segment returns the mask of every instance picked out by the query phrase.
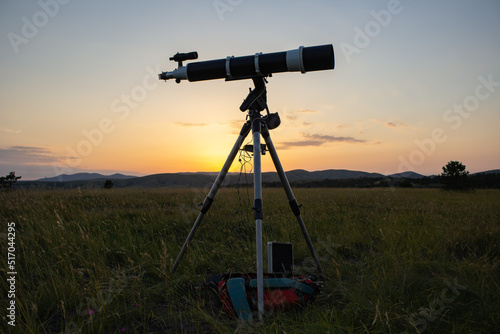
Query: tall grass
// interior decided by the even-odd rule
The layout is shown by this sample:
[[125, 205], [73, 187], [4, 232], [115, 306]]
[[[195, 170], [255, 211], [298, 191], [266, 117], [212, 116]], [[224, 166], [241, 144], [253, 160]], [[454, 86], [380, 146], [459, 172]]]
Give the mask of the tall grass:
[[[206, 191], [198, 189], [98, 190], [13, 191], [0, 193], [2, 226], [1, 271], [7, 273], [7, 222], [16, 222], [17, 315], [15, 328], [5, 325], [6, 331], [14, 333], [228, 333], [236, 332], [259, 333], [424, 333], [491, 333], [500, 328], [499, 254], [500, 250], [500, 190], [459, 193], [428, 189], [299, 189], [294, 193], [302, 206], [303, 217], [322, 264], [327, 279], [320, 295], [315, 302], [289, 312], [269, 314], [263, 323], [243, 323], [225, 316], [220, 310], [214, 292], [191, 288], [213, 273], [255, 271], [254, 225], [251, 207], [253, 199], [235, 189], [222, 189], [204, 220], [176, 273], [170, 273], [170, 269], [195, 219]], [[282, 189], [264, 189], [264, 242], [273, 240], [293, 242], [296, 270], [305, 273], [313, 271], [315, 267]], [[6, 299], [1, 299], [2, 319], [6, 323]], [[2, 292], [7, 290], [7, 281], [1, 279]]]

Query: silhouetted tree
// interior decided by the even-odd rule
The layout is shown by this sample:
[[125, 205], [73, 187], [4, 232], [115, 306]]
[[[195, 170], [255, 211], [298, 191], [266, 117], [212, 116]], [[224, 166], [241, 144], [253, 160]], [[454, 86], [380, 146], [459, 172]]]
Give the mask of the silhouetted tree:
[[105, 181], [104, 186], [105, 189], [109, 189], [113, 188], [114, 184], [113, 181], [108, 179], [108, 180]]
[[446, 166], [442, 166], [443, 172], [440, 176], [441, 182], [443, 184], [443, 188], [447, 190], [468, 190], [472, 188], [471, 183], [469, 179], [469, 173], [466, 169], [465, 165], [458, 161], [449, 161]]
[[15, 172], [10, 172], [7, 176], [3, 177], [0, 177], [0, 188], [12, 189], [14, 183], [18, 181], [17, 180], [21, 178], [21, 176], [15, 176]]

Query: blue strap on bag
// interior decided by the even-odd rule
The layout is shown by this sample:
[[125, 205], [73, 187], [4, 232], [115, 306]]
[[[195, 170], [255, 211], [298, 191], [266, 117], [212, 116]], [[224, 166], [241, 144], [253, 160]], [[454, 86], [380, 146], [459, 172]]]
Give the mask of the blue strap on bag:
[[247, 299], [245, 288], [245, 278], [232, 278], [227, 281], [227, 289], [232, 303], [234, 308], [240, 319], [245, 320], [252, 320], [252, 315]]

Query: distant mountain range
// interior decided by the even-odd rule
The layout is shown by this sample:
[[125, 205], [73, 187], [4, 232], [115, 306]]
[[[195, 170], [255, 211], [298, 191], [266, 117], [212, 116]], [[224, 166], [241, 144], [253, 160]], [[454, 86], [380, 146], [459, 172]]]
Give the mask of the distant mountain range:
[[54, 177], [48, 178], [43, 178], [36, 181], [53, 182], [60, 182], [77, 181], [100, 180], [108, 180], [106, 179], [117, 180], [135, 178], [138, 176], [125, 175], [118, 173], [110, 175], [104, 175], [97, 173], [79, 173], [75, 174], [70, 175], [64, 174]]
[[474, 175], [489, 174], [500, 174], [500, 169], [494, 169], [496, 170], [492, 170], [480, 172], [472, 174], [470, 175]]
[[[54, 177], [41, 179], [34, 181], [19, 181], [19, 186], [51, 188], [71, 188], [75, 187], [96, 188], [101, 188], [106, 180], [112, 180], [115, 187], [120, 188], [128, 187], [139, 188], [182, 187], [210, 187], [217, 176], [218, 172], [201, 172], [193, 173], [187, 172], [185, 173], [168, 173], [156, 174], [138, 177], [138, 176], [120, 174], [104, 175], [97, 173], [81, 173], [69, 175], [64, 174]], [[312, 172], [298, 169], [286, 172], [287, 178], [292, 185], [305, 186], [309, 185], [316, 186], [347, 186], [352, 185], [356, 186], [375, 185], [388, 182], [392, 184], [400, 183], [404, 180], [415, 182], [420, 179], [424, 180], [431, 178], [411, 171], [388, 175], [341, 169], [332, 169]], [[228, 173], [222, 186], [230, 186], [238, 184], [253, 183], [253, 174], [241, 175], [237, 173]], [[261, 181], [265, 184], [280, 184], [279, 175], [275, 172], [264, 172]], [[471, 174], [471, 175], [500, 174], [500, 169]]]
[[[164, 183], [175, 182], [175, 179], [182, 180], [200, 180], [208, 178], [215, 178], [219, 172], [182, 172], [180, 173], [169, 173], [155, 174], [141, 177], [117, 173], [110, 175], [104, 175], [97, 173], [80, 173], [68, 175], [64, 174], [55, 177], [39, 179], [35, 181], [48, 182], [90, 181], [111, 180], [122, 180], [137, 179], [147, 183]], [[333, 169], [321, 171], [315, 171], [311, 172], [299, 169], [286, 172], [287, 177], [290, 182], [297, 181], [303, 181], [329, 179], [344, 179], [365, 177], [385, 177], [385, 175], [378, 173], [373, 173], [340, 169]], [[400, 178], [421, 178], [425, 176], [414, 172], [404, 172], [390, 175], [386, 177]], [[279, 181], [279, 175], [275, 172], [264, 172], [262, 175], [263, 182], [275, 182]], [[227, 173], [230, 175], [225, 178], [232, 178], [240, 173]]]

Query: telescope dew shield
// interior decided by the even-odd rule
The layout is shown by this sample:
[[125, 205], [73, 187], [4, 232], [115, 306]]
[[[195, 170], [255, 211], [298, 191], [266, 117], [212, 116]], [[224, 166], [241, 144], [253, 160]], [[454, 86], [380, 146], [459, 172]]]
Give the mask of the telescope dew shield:
[[178, 80], [199, 81], [217, 79], [227, 79], [225, 80], [250, 78], [254, 76], [267, 76], [274, 73], [299, 71], [302, 73], [313, 71], [334, 69], [334, 55], [333, 46], [332, 44], [309, 47], [300, 47], [297, 49], [281, 52], [265, 54], [259, 53], [251, 56], [231, 57], [215, 60], [190, 63], [175, 70], [170, 72], [164, 72], [159, 75], [160, 80], [165, 80], [174, 78]]

